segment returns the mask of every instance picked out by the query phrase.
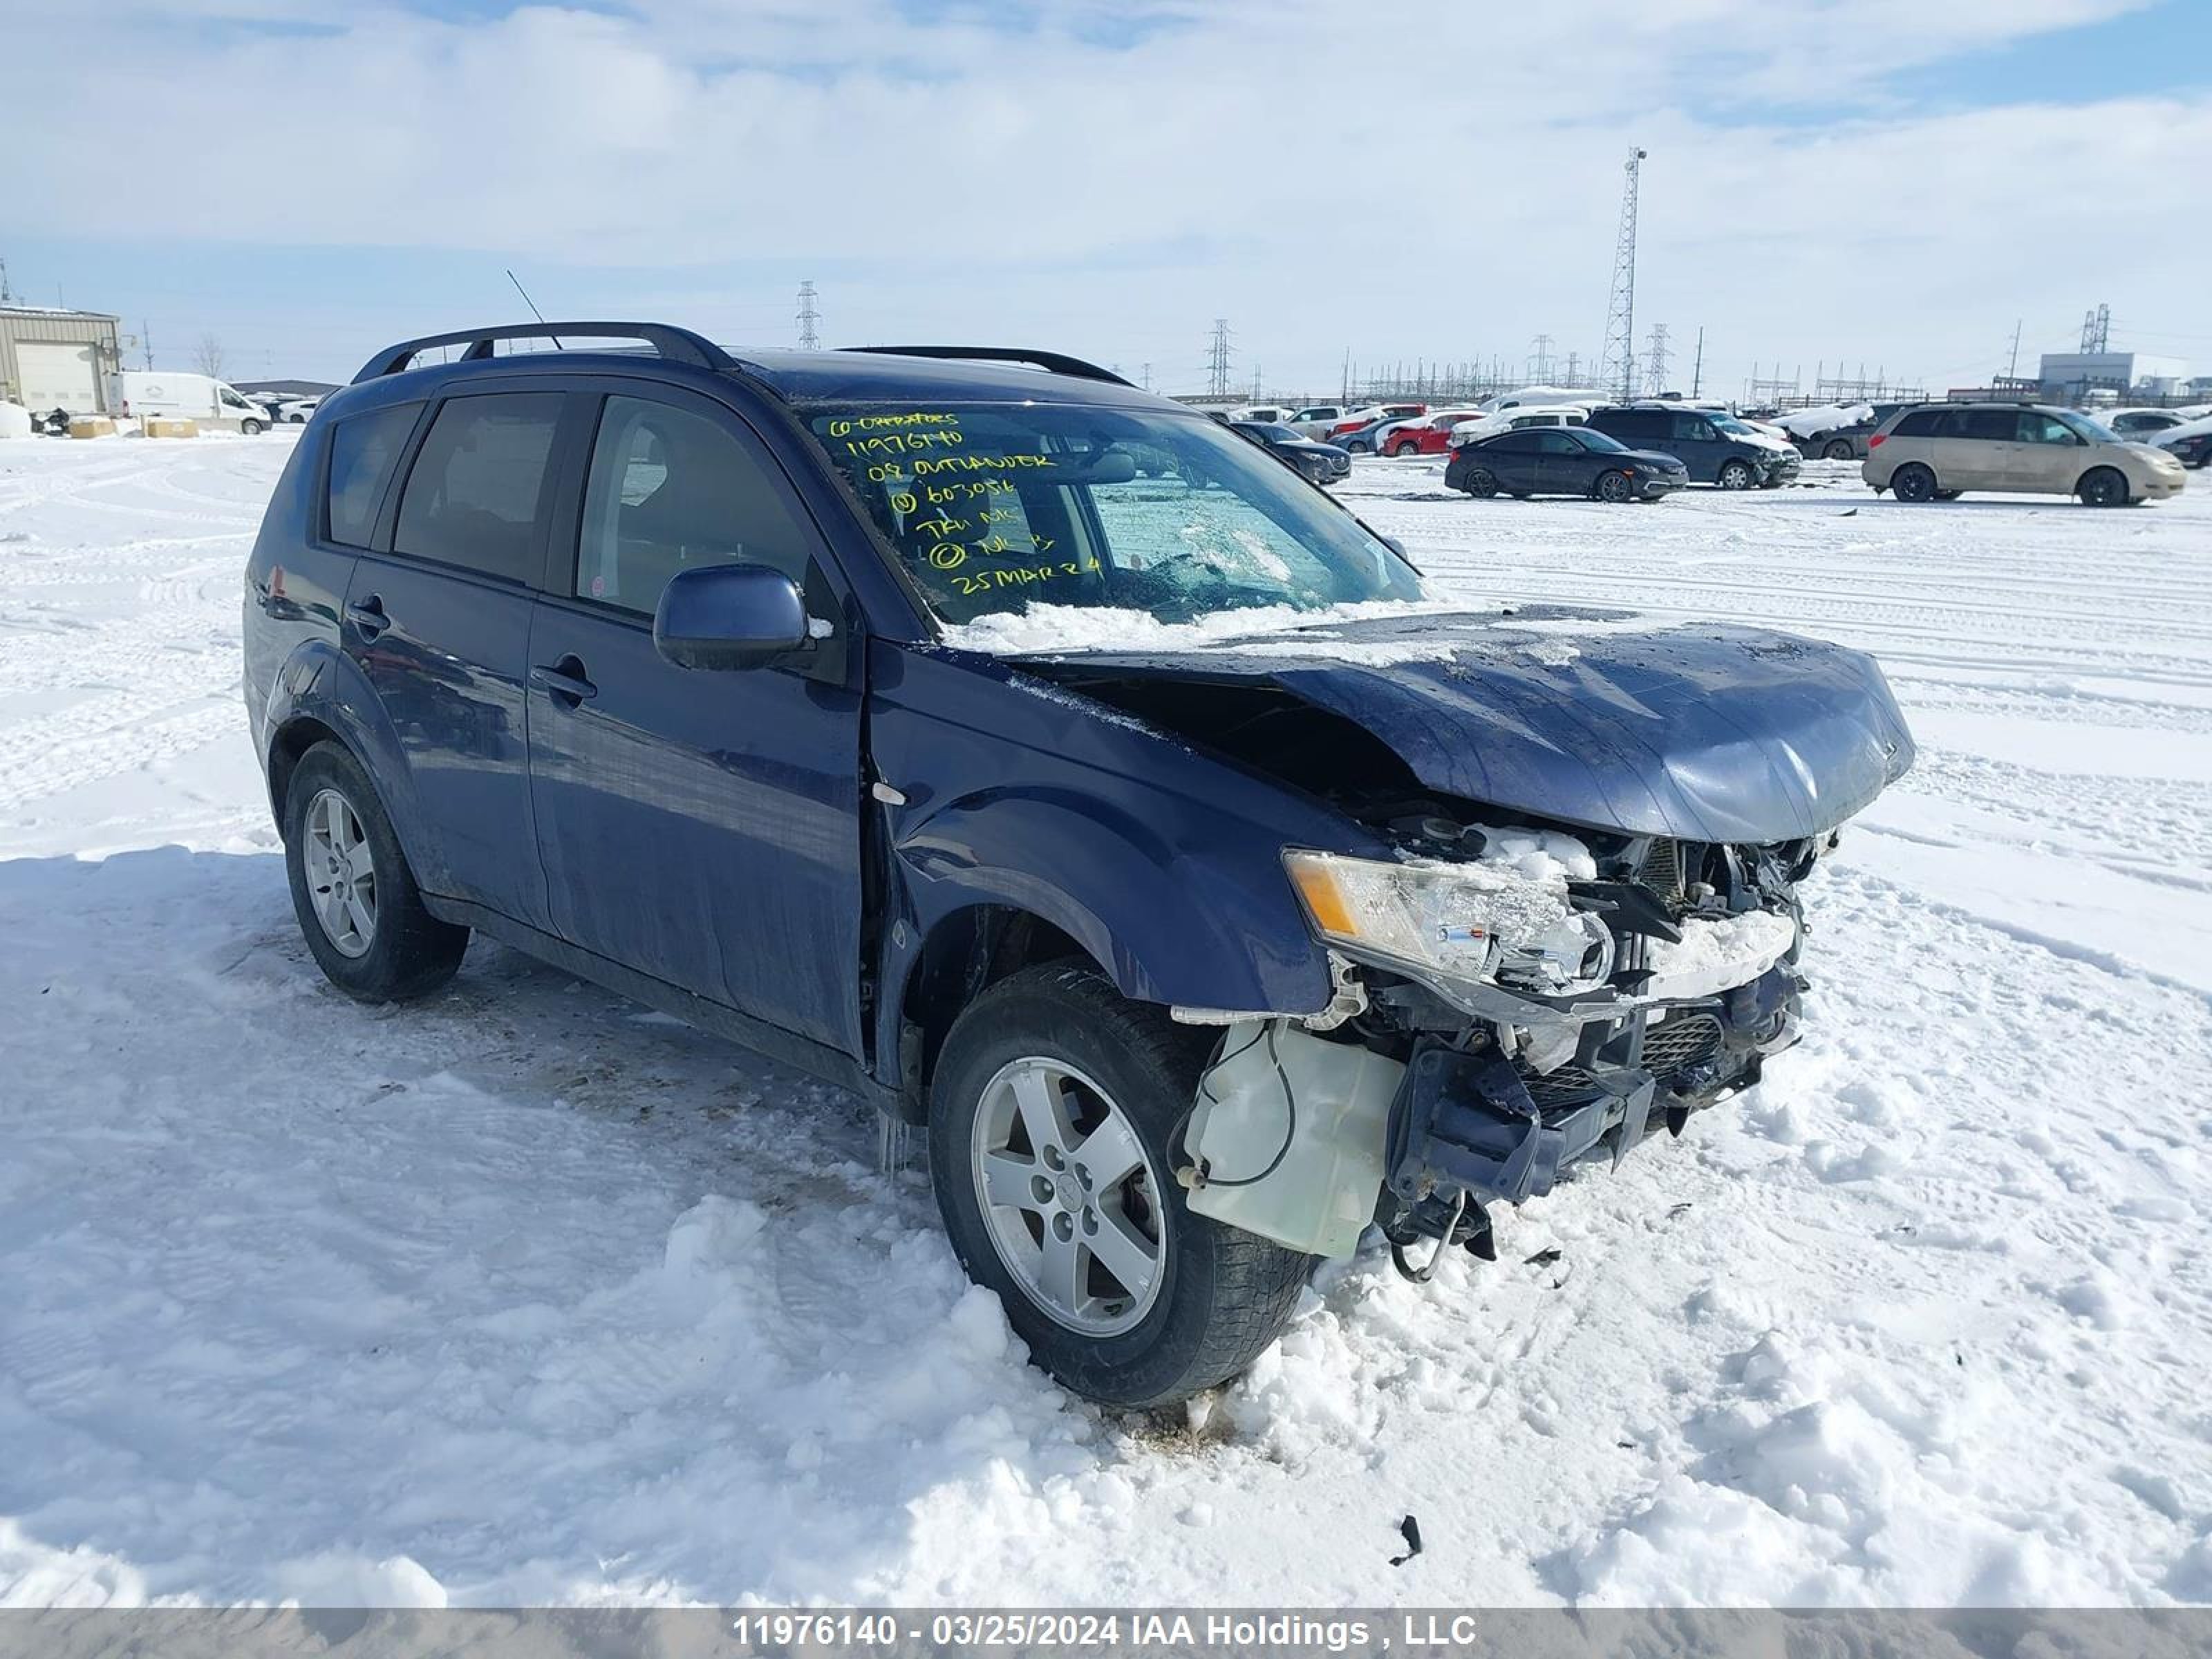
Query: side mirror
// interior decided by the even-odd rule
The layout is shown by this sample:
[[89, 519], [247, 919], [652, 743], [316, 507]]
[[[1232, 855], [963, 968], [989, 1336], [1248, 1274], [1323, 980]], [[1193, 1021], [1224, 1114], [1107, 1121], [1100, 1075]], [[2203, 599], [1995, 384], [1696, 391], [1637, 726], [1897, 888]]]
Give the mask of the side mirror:
[[1400, 539], [1394, 537], [1382, 537], [1379, 538], [1386, 547], [1401, 558], [1409, 559], [1407, 550], [1404, 543]]
[[660, 655], [676, 665], [690, 669], [722, 670], [757, 666], [807, 646], [811, 634], [801, 592], [790, 578], [776, 569], [755, 564], [729, 563], [684, 570], [670, 579], [653, 615], [653, 641]]

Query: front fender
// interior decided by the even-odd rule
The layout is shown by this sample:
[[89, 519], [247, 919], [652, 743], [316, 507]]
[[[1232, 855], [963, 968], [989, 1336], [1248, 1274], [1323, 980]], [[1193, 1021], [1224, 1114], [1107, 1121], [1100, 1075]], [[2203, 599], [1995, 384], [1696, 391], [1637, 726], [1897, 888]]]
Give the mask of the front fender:
[[371, 778], [418, 884], [432, 894], [455, 890], [427, 819], [411, 769], [384, 707], [356, 664], [331, 641], [317, 638], [301, 643], [287, 656], [273, 677], [256, 741], [258, 756], [271, 787], [271, 806], [281, 820], [284, 803], [276, 798], [273, 756], [285, 730], [304, 719], [327, 726], [349, 747]]
[[906, 799], [886, 809], [892, 916], [909, 925], [890, 929], [886, 1006], [896, 1008], [920, 943], [943, 918], [977, 904], [1007, 906], [1049, 921], [1081, 944], [1132, 1000], [1222, 1009], [1310, 1012], [1323, 1010], [1332, 994], [1327, 955], [1312, 934], [1279, 859], [1287, 844], [1382, 857], [1384, 850], [1368, 832], [1315, 800], [1099, 704], [975, 654], [879, 645], [872, 661], [871, 753], [877, 773]]

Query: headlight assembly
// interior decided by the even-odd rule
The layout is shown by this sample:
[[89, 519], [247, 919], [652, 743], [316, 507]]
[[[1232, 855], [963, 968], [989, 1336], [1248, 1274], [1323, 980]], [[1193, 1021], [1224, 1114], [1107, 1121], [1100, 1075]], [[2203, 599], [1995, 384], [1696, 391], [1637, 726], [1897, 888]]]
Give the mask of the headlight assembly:
[[1481, 986], [1547, 997], [1571, 996], [1595, 990], [1609, 979], [1616, 960], [1613, 936], [1599, 918], [1571, 907], [1564, 879], [1532, 877], [1506, 863], [1371, 860], [1308, 851], [1286, 851], [1285, 864], [1316, 933], [1351, 955], [1397, 969], [1457, 1001], [1460, 991]]

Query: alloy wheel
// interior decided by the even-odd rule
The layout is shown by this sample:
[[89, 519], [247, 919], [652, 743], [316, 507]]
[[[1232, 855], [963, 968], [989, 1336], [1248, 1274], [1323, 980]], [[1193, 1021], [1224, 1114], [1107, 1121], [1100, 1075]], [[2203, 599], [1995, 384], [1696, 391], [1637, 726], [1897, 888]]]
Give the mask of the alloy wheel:
[[377, 886], [374, 855], [360, 819], [351, 805], [337, 790], [323, 789], [311, 799], [305, 817], [306, 841], [302, 859], [315, 916], [329, 942], [343, 956], [357, 958], [367, 954], [374, 942], [376, 924]]
[[1157, 1298], [1165, 1276], [1167, 1239], [1159, 1177], [1133, 1122], [1095, 1081], [1059, 1060], [1031, 1055], [1009, 1062], [986, 1085], [974, 1118], [970, 1163], [978, 1204], [998, 1255], [1024, 1293], [1054, 1322], [1088, 1337], [1109, 1337], [1127, 1332], [1141, 1322]]

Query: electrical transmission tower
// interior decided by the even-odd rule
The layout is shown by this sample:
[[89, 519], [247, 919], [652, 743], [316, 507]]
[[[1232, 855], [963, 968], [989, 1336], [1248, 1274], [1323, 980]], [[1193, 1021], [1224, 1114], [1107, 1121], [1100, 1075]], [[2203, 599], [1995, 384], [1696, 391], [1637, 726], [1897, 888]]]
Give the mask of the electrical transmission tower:
[[1580, 389], [1579, 381], [1581, 361], [1579, 352], [1570, 350], [1566, 356], [1565, 375], [1565, 385], [1571, 389]]
[[1208, 397], [1218, 399], [1225, 399], [1231, 396], [1230, 368], [1231, 365], [1230, 330], [1227, 319], [1217, 319], [1214, 323], [1210, 345], [1208, 362], [1209, 371]]
[[1668, 391], [1669, 351], [1668, 325], [1663, 322], [1653, 324], [1647, 347], [1647, 390], [1655, 396]]
[[817, 304], [817, 292], [812, 280], [803, 281], [798, 291], [799, 311], [797, 316], [799, 331], [799, 346], [805, 349], [819, 349], [817, 326], [820, 318]]
[[1625, 164], [1625, 179], [1605, 335], [1598, 375], [1601, 389], [1618, 389], [1623, 398], [1632, 398], [1636, 392], [1633, 321], [1638, 191], [1641, 163], [1648, 153], [1641, 148], [1632, 148]]
[[1553, 369], [1553, 361], [1550, 349], [1553, 337], [1542, 332], [1534, 337], [1530, 369], [1532, 382], [1538, 385], [1547, 384]]
[[2102, 354], [2108, 350], [2110, 316], [2109, 304], [2102, 304], [2086, 314], [2081, 333], [2080, 349], [2082, 354]]

